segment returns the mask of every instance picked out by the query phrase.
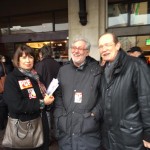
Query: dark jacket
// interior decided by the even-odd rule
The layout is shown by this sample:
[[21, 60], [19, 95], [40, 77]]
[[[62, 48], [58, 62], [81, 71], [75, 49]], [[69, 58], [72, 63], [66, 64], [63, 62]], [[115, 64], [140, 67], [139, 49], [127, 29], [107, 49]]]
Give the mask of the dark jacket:
[[[87, 57], [86, 62], [84, 65], [78, 68], [73, 65], [72, 61], [60, 68], [58, 76], [59, 83], [59, 87], [56, 93], [55, 100], [55, 108], [54, 112], [55, 122], [56, 127], [59, 146], [61, 150], [100, 150], [100, 132], [99, 127], [100, 123], [100, 119], [102, 115], [102, 111], [99, 104], [100, 100], [99, 97], [100, 75], [101, 71], [98, 62], [91, 57]], [[75, 102], [75, 94], [80, 94], [82, 98], [77, 102]], [[95, 117], [91, 116], [91, 112], [95, 113]]]
[[147, 65], [147, 60], [145, 56], [143, 55], [145, 54], [143, 54], [139, 55], [138, 59], [139, 58], [145, 62]]
[[[5, 83], [4, 92], [3, 96], [4, 100], [8, 107], [9, 115], [13, 118], [18, 118], [23, 121], [34, 119], [40, 116], [40, 106], [39, 99], [43, 99], [43, 97], [40, 91], [40, 89], [36, 80], [27, 76], [26, 76], [22, 73], [16, 68], [12, 72], [7, 75]], [[47, 147], [43, 150], [48, 150], [49, 142], [47, 140], [49, 136], [47, 132], [48, 130], [48, 122], [46, 117], [46, 113], [43, 109], [42, 117], [43, 115], [42, 119], [44, 131], [44, 146], [46, 146]], [[24, 81], [28, 81], [25, 83]], [[23, 82], [24, 82], [24, 84], [22, 84]]]
[[[6, 75], [11, 72], [8, 67], [4, 62], [2, 66], [2, 63], [0, 61], [0, 78]], [[0, 93], [0, 106], [5, 106], [5, 104], [2, 97], [3, 93]], [[4, 71], [4, 69], [5, 69], [5, 70]]]
[[46, 88], [48, 87], [53, 78], [56, 78], [60, 67], [59, 63], [55, 60], [50, 57], [47, 57], [45, 58], [41, 61], [36, 64], [35, 68], [38, 73], [41, 77], [45, 86], [46, 86]]
[[102, 142], [104, 146], [107, 150], [144, 150], [143, 143], [142, 139], [144, 139], [150, 142], [150, 77], [150, 73], [146, 64], [141, 60], [137, 58], [129, 56], [121, 49], [119, 52], [119, 57], [115, 64], [113, 69], [111, 73], [111, 78], [109, 83], [107, 83], [104, 74], [102, 77], [102, 82], [101, 87], [104, 112], [104, 120], [102, 130], [103, 134], [102, 135], [103, 139]]
[[[3, 67], [1, 61], [0, 63], [0, 77], [4, 76], [5, 75]], [[4, 64], [4, 63], [3, 62], [3, 64]], [[5, 68], [5, 65], [4, 66]]]

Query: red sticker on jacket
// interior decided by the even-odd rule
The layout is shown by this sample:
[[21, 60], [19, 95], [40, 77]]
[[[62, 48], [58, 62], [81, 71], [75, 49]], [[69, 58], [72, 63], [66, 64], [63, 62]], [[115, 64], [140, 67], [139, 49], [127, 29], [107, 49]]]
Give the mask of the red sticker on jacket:
[[25, 89], [33, 87], [30, 80], [28, 79], [24, 80], [22, 80], [18, 81], [21, 89]]
[[27, 89], [29, 94], [29, 99], [33, 99], [36, 98], [36, 94], [33, 88], [29, 88], [31, 89]]

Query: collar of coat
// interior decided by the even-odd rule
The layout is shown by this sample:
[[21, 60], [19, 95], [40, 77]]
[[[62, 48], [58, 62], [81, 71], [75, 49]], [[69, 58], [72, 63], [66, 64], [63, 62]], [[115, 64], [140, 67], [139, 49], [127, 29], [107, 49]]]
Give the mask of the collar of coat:
[[[117, 59], [114, 65], [113, 64], [114, 67], [113, 68], [112, 75], [116, 75], [117, 74], [122, 70], [124, 65], [126, 61], [125, 61], [127, 56], [126, 52], [122, 49], [120, 49], [118, 53], [119, 56], [115, 59]], [[105, 69], [106, 65], [106, 63], [103, 67], [103, 71]]]
[[87, 56], [85, 62], [82, 66], [78, 67], [75, 66], [72, 60], [72, 59], [66, 63], [66, 65], [69, 64], [75, 69], [79, 71], [81, 71], [85, 70], [85, 68], [89, 66], [89, 68], [88, 68], [91, 73], [91, 75], [92, 73], [94, 77], [95, 76], [102, 73], [102, 70], [100, 66], [98, 61], [93, 58], [89, 56]]
[[82, 71], [82, 69], [83, 71], [85, 67], [94, 63], [98, 63], [98, 61], [97, 61], [93, 58], [89, 56], [87, 56], [84, 63], [79, 67], [75, 66], [72, 59], [71, 58], [70, 63], [75, 69], [80, 70]]

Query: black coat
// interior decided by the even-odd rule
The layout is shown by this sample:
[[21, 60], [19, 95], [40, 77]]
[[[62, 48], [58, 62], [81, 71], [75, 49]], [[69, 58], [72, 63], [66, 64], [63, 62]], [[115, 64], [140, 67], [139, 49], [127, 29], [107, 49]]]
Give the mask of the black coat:
[[49, 57], [44, 58], [42, 61], [41, 61], [36, 64], [35, 67], [36, 70], [41, 77], [45, 86], [46, 86], [46, 88], [48, 87], [53, 78], [56, 78], [60, 67], [59, 63], [55, 60]]
[[109, 83], [107, 83], [104, 74], [102, 77], [102, 96], [104, 112], [104, 121], [102, 130], [103, 134], [102, 136], [103, 138], [102, 142], [104, 146], [107, 150], [144, 150], [142, 139], [146, 140], [150, 142], [150, 73], [146, 64], [141, 60], [137, 58], [129, 56], [121, 49], [119, 52], [119, 58], [115, 65], [113, 70], [111, 73], [111, 79]]
[[[39, 99], [43, 99], [43, 97], [40, 91], [40, 89], [36, 80], [27, 76], [26, 76], [22, 73], [16, 68], [12, 72], [7, 75], [5, 83], [3, 98], [8, 107], [9, 115], [13, 118], [18, 118], [22, 120], [23, 121], [34, 119], [40, 116], [40, 106]], [[46, 147], [41, 150], [48, 150], [49, 143], [48, 138], [49, 140], [49, 135], [48, 123], [45, 110], [44, 109], [42, 115], [43, 115], [42, 119], [44, 132], [44, 145]], [[22, 84], [20, 82], [29, 80], [31, 84], [26, 84], [28, 83]], [[32, 83], [32, 87], [27, 85], [31, 85]]]
[[[100, 100], [99, 98], [100, 76], [101, 71], [98, 62], [91, 57], [87, 57], [86, 62], [83, 66], [78, 68], [73, 65], [72, 61], [60, 68], [58, 76], [59, 83], [60, 85], [56, 93], [55, 100], [55, 108], [54, 112], [55, 122], [56, 127], [59, 146], [61, 150], [100, 150], [100, 119], [102, 115], [102, 111], [99, 104]], [[82, 95], [81, 101], [75, 102], [75, 93]], [[95, 113], [95, 117], [91, 116], [91, 112]]]
[[[3, 66], [2, 63], [0, 63], [0, 77], [2, 77], [10, 73], [12, 70], [11, 71], [6, 63], [3, 63]], [[0, 93], [0, 106], [5, 106], [5, 104], [2, 97], [3, 93]], [[5, 72], [4, 70], [5, 68]], [[3, 67], [4, 67], [4, 68], [3, 69]]]
[[[1, 62], [0, 64], [0, 78], [5, 75], [4, 70]], [[3, 106], [5, 106], [5, 104], [2, 97], [3, 93], [0, 93], [0, 107]], [[0, 112], [1, 114], [1, 109]]]

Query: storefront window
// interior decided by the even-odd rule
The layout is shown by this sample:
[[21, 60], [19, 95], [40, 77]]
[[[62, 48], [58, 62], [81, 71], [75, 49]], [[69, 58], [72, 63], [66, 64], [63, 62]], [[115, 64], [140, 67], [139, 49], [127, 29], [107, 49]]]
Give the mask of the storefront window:
[[126, 51], [132, 47], [134, 46], [138, 46], [141, 47], [142, 50], [146, 52], [150, 52], [150, 45], [149, 40], [150, 42], [150, 36], [146, 36], [146, 35], [144, 36], [133, 36], [119, 37], [118, 38], [121, 43], [121, 47]]
[[129, 37], [118, 37], [119, 40], [121, 44], [121, 47], [126, 51], [130, 49], [132, 47], [136, 45], [136, 37], [135, 36], [131, 36]]
[[123, 4], [119, 3], [120, 4], [114, 4], [108, 5], [108, 27], [112, 27], [123, 26], [127, 26], [127, 20], [128, 22], [127, 17], [128, 17], [127, 14], [128, 16], [127, 9], [127, 4]]
[[150, 24], [150, 20], [149, 7], [150, 6], [148, 1], [146, 2], [131, 3], [125, 2], [127, 3], [122, 3], [118, 2], [117, 4], [114, 0], [115, 3], [108, 1], [108, 27], [116, 27], [129, 26], [142, 25], [146, 25]]
[[139, 3], [133, 3], [131, 6], [131, 17], [130, 24], [133, 25], [145, 25], [150, 23], [150, 15], [148, 13], [148, 9], [147, 5], [148, 7], [148, 2], [143, 2]]
[[[52, 57], [59, 62], [65, 63], [64, 62], [68, 61], [68, 40], [63, 40], [59, 41], [51, 41], [35, 42], [30, 42], [26, 43], [27, 45], [33, 48], [34, 48], [36, 56], [38, 53], [38, 49], [42, 48], [45, 44], [46, 45], [49, 46], [52, 52]], [[16, 46], [17, 48], [17, 43]]]
[[34, 14], [15, 16], [10, 17], [12, 18], [3, 18], [3, 25], [1, 28], [1, 34], [5, 35], [12, 34], [32, 33], [34, 33], [56, 31], [68, 30], [68, 14], [67, 10], [61, 10], [63, 11], [53, 12], [49, 12]]
[[150, 45], [149, 40], [150, 42], [150, 36], [128, 36], [126, 37], [120, 37], [118, 38], [121, 43], [121, 47], [126, 51], [130, 49], [132, 47], [136, 46], [140, 47], [143, 51], [143, 53], [147, 59], [148, 63], [150, 63]]

